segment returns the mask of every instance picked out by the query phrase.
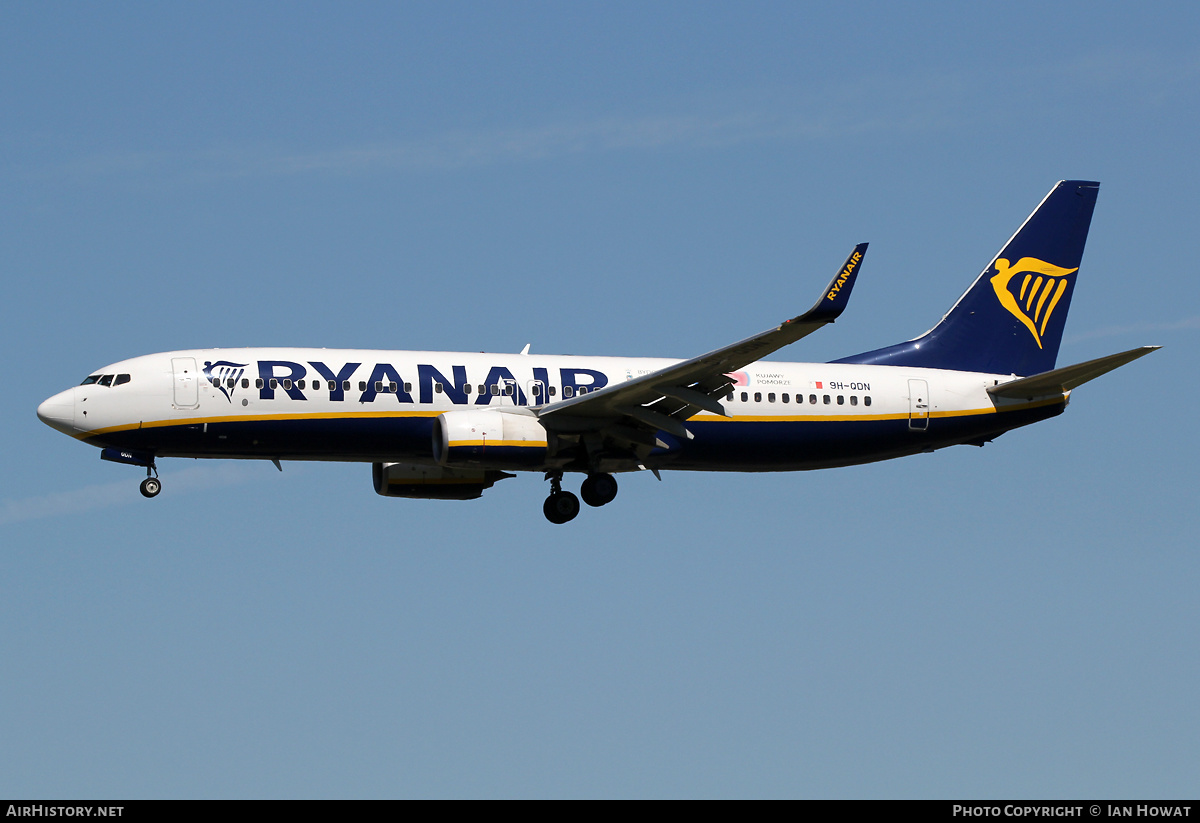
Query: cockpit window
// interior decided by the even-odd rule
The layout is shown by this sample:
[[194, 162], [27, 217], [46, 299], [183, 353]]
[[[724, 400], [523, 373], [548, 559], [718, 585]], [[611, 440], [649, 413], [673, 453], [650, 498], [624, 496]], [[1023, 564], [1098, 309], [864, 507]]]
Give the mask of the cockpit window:
[[91, 385], [97, 383], [100, 379], [101, 375], [90, 375], [79, 385]]
[[99, 382], [99, 385], [106, 386], [111, 386], [113, 379], [114, 375], [103, 375], [98, 382]]
[[116, 377], [113, 385], [115, 386], [124, 384], [130, 382], [131, 378], [131, 375], [126, 373], [116, 375]]

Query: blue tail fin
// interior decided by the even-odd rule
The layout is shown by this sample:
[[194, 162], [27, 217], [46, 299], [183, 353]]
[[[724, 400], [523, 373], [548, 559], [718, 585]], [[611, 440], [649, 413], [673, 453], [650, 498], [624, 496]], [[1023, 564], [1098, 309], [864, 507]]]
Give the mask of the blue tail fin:
[[1086, 181], [1059, 181], [968, 290], [932, 330], [911, 341], [833, 361], [844, 363], [921, 367], [1005, 374], [1034, 375], [1054, 368], [1061, 339], [1100, 184]]

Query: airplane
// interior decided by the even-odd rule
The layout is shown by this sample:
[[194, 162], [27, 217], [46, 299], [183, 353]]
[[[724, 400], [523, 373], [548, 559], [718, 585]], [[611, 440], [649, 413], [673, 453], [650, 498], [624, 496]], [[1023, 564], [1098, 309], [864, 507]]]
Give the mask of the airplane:
[[1160, 348], [1147, 346], [1056, 369], [1056, 360], [1098, 192], [1095, 181], [1064, 180], [1057, 183], [938, 324], [916, 339], [824, 363], [784, 363], [761, 359], [836, 320], [846, 308], [868, 245], [858, 244], [810, 310], [766, 331], [692, 359], [592, 357], [509, 354], [283, 348], [202, 349], [145, 355], [106, 366], [40, 404], [36, 414], [48, 426], [100, 448], [102, 459], [146, 468], [140, 491], [148, 499], [159, 495], [158, 457], [265, 459], [281, 470], [283, 460], [370, 462], [375, 492], [388, 497], [469, 500], [519, 471], [542, 473], [551, 486], [542, 511], [552, 524], [567, 523], [581, 511], [579, 497], [561, 487], [565, 472], [584, 474], [579, 496], [591, 507], [605, 506], [617, 496], [616, 474], [648, 470], [661, 480], [661, 471], [796, 471], [862, 464], [964, 444], [981, 446], [1008, 431], [1063, 413], [1074, 388]]

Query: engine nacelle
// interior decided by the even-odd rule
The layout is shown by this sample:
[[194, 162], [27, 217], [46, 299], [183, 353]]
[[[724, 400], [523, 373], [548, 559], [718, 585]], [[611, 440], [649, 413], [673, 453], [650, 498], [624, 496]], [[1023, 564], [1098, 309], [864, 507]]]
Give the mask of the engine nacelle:
[[428, 499], [464, 500], [479, 498], [485, 490], [499, 480], [516, 476], [505, 472], [492, 470], [465, 470], [397, 463], [373, 463], [372, 474], [375, 491], [382, 496]]
[[447, 412], [438, 416], [433, 431], [433, 455], [439, 465], [465, 468], [536, 469], [544, 465], [549, 449], [549, 435], [538, 419], [530, 415], [503, 412], [492, 410], [464, 410]]

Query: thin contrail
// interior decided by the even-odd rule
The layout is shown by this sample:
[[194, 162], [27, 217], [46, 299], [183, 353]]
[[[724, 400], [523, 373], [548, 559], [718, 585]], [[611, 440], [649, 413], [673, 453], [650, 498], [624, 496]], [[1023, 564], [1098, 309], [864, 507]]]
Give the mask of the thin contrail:
[[[70, 515], [143, 501], [136, 489], [136, 483], [128, 479], [119, 481], [21, 499], [0, 501], [0, 526], [23, 521]], [[164, 475], [164, 485], [175, 491], [192, 491], [247, 482], [260, 475], [257, 471], [244, 463], [234, 462], [193, 467]]]
[[1064, 342], [1071, 344], [1086, 340], [1119, 336], [1137, 333], [1143, 333], [1161, 331], [1174, 331], [1190, 329], [1200, 329], [1200, 315], [1180, 320], [1163, 323], [1150, 323], [1121, 326], [1110, 326], [1067, 337]]

